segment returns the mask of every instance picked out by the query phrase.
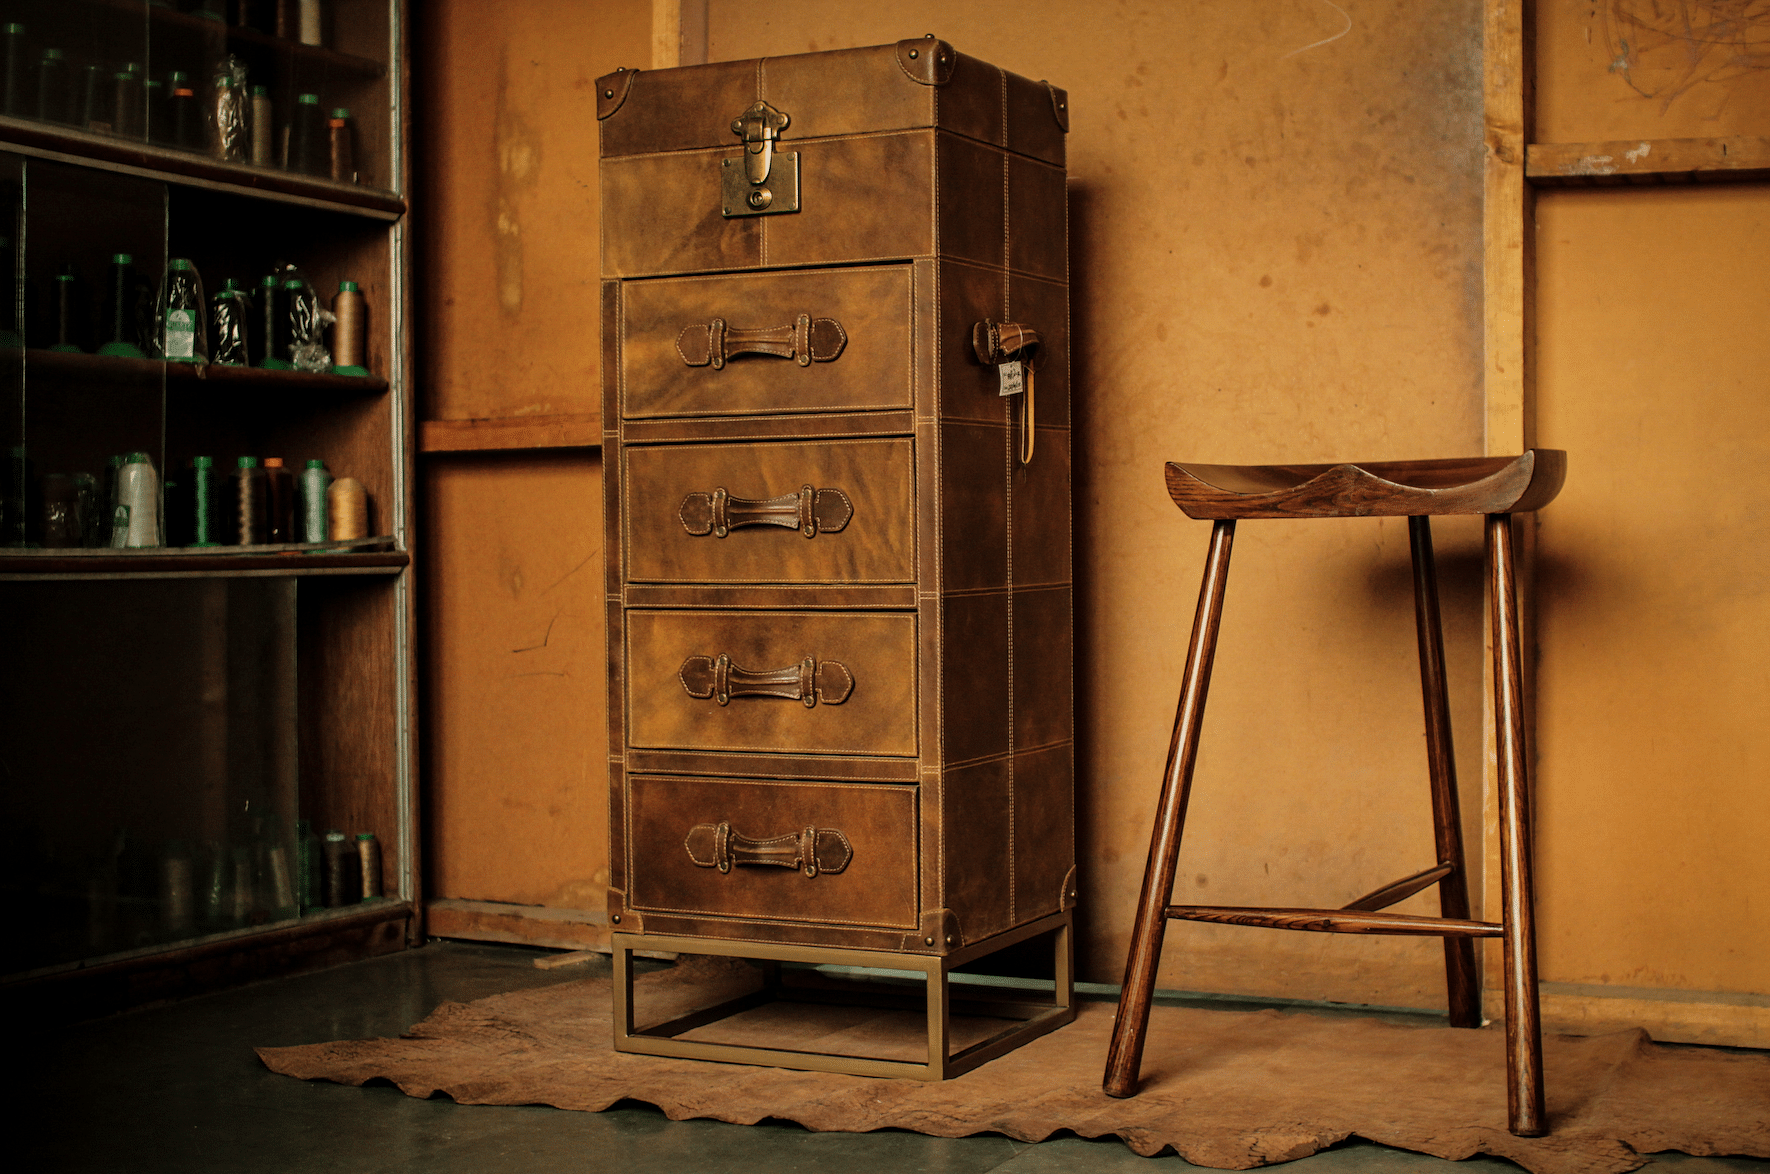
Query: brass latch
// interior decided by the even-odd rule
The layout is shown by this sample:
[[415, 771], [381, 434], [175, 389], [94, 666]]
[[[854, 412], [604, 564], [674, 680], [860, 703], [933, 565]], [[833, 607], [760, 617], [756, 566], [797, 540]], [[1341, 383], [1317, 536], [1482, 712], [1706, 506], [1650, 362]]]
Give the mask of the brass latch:
[[722, 213], [727, 218], [799, 211], [798, 152], [775, 152], [780, 133], [790, 124], [790, 116], [764, 101], [758, 101], [731, 123], [731, 130], [744, 141], [744, 153], [741, 158], [722, 160]]

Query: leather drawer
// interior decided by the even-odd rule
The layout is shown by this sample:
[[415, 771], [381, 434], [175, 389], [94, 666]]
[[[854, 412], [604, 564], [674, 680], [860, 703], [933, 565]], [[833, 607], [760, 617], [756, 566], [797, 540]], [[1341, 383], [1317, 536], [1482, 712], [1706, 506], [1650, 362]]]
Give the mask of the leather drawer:
[[908, 439], [850, 441], [631, 447], [624, 450], [627, 578], [636, 582], [802, 583], [900, 583], [914, 580], [913, 442]]
[[647, 280], [623, 284], [619, 323], [622, 413], [629, 418], [727, 415], [907, 408], [913, 405], [911, 353], [911, 269], [906, 265]]
[[[626, 612], [626, 684], [630, 746], [644, 748], [886, 755], [912, 757], [917, 754], [916, 617], [909, 613], [849, 613], [638, 610]], [[763, 672], [774, 680], [757, 683]]]
[[[911, 928], [917, 926], [917, 789], [873, 784], [763, 782], [664, 776], [634, 776], [628, 780], [627, 829], [629, 900], [635, 909], [670, 913]], [[814, 875], [807, 875], [802, 862], [808, 854], [818, 863]], [[806, 829], [814, 829], [812, 853], [802, 851]]]

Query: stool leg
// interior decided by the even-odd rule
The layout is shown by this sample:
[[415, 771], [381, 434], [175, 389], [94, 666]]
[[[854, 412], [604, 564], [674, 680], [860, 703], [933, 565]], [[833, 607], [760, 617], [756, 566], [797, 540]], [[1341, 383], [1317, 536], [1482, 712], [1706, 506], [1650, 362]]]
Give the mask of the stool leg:
[[1516, 561], [1510, 514], [1487, 516], [1488, 555], [1499, 782], [1504, 978], [1507, 1042], [1509, 1128], [1519, 1136], [1540, 1136], [1546, 1133], [1535, 944], [1527, 765], [1525, 757], [1521, 643], [1516, 595]]
[[[1416, 620], [1434, 822], [1437, 863], [1452, 865], [1455, 870], [1438, 882], [1442, 917], [1467, 920], [1470, 916], [1466, 867], [1445, 671], [1436, 571], [1429, 516], [1408, 518], [1414, 580]], [[1443, 939], [1450, 1024], [1458, 1028], [1478, 1028], [1481, 1023], [1479, 986], [1477, 982], [1473, 939], [1448, 935]]]
[[1218, 520], [1214, 525], [1196, 612], [1145, 875], [1137, 910], [1122, 991], [1103, 1080], [1103, 1090], [1112, 1097], [1130, 1097], [1136, 1092], [1148, 1020], [1175, 872], [1218, 632], [1235, 526], [1234, 520]]

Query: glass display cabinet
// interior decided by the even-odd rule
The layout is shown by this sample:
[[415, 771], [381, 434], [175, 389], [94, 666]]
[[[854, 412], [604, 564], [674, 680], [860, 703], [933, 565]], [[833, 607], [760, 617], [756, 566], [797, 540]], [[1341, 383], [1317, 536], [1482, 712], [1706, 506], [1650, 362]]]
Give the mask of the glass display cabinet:
[[0, 386], [0, 820], [10, 833], [0, 884], [18, 920], [5, 940], [0, 982], [16, 990], [104, 982], [122, 1004], [203, 970], [243, 975], [406, 944], [416, 896], [412, 729], [409, 352], [406, 323], [403, 3], [395, 0], [4, 0], [0, 6]]

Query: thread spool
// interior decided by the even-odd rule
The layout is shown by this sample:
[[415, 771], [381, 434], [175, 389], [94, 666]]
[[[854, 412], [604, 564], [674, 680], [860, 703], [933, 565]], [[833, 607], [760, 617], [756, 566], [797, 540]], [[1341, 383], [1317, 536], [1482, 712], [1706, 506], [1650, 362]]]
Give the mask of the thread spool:
[[293, 475], [285, 466], [281, 458], [268, 457], [263, 460], [265, 479], [266, 517], [266, 541], [273, 544], [293, 543], [297, 541], [295, 526], [295, 485]]
[[309, 459], [300, 476], [300, 493], [302, 504], [302, 541], [306, 543], [323, 543], [328, 541], [328, 491], [332, 478], [321, 459]]
[[241, 546], [262, 544], [266, 541], [267, 519], [266, 484], [264, 470], [260, 468], [256, 457], [244, 456], [238, 458], [237, 467], [230, 476], [234, 514], [234, 532], [233, 543]]
[[250, 922], [256, 902], [255, 873], [252, 850], [249, 846], [239, 845], [231, 849], [231, 885], [228, 895], [228, 916], [233, 925], [243, 925]]
[[366, 491], [358, 479], [346, 477], [333, 481], [327, 492], [329, 531], [328, 541], [341, 541], [368, 537], [368, 505]]
[[333, 312], [336, 320], [333, 330], [333, 373], [356, 376], [365, 376], [369, 374], [365, 364], [366, 304], [357, 281], [342, 281], [333, 303]]
[[118, 498], [119, 512], [126, 508], [128, 512], [126, 533], [122, 545], [129, 548], [153, 547], [163, 545], [159, 514], [160, 494], [159, 478], [147, 453], [138, 451], [128, 454], [118, 475]]
[[382, 896], [381, 870], [381, 853], [379, 844], [373, 833], [359, 833], [354, 840], [360, 871], [360, 901], [376, 900]]
[[335, 908], [356, 902], [360, 898], [361, 867], [358, 855], [343, 832], [330, 830], [325, 836], [323, 848], [323, 885], [325, 907]]
[[346, 108], [334, 108], [327, 122], [329, 153], [329, 177], [336, 182], [355, 183], [357, 176], [354, 160], [350, 122], [350, 111]]
[[296, 895], [291, 879], [287, 849], [279, 844], [269, 848], [266, 854], [267, 871], [269, 875], [270, 899], [271, 910], [279, 917], [293, 916], [297, 911]]
[[322, 42], [322, 13], [321, 0], [298, 0], [298, 30], [301, 43], [312, 46], [320, 46]]
[[274, 107], [267, 86], [257, 85], [252, 88], [251, 105], [251, 137], [250, 160], [253, 165], [268, 167], [274, 164]]

